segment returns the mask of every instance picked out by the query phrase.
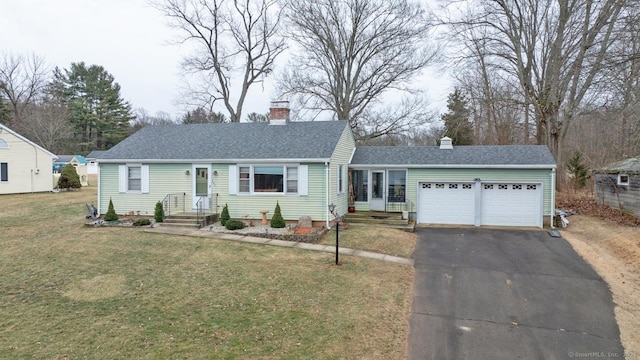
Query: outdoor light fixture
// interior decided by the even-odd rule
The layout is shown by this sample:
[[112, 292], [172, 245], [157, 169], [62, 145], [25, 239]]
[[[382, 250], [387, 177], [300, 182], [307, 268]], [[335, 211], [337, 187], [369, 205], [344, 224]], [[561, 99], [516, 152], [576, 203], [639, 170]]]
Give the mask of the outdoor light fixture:
[[335, 263], [336, 265], [340, 265], [339, 260], [339, 229], [340, 215], [335, 211], [336, 209], [336, 205], [332, 203], [328, 206], [328, 208], [330, 213], [334, 216], [336, 223], [336, 254]]
[[185, 175], [190, 175], [190, 171], [188, 170], [186, 170], [185, 173]]

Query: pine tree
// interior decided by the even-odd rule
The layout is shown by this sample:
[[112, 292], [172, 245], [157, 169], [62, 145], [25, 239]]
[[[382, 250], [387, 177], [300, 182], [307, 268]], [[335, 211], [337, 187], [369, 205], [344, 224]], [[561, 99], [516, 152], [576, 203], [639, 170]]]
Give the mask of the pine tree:
[[155, 206], [154, 217], [154, 218], [157, 223], [163, 222], [164, 218], [164, 211], [162, 202], [158, 201]]
[[470, 111], [467, 106], [467, 100], [459, 89], [456, 89], [453, 93], [449, 94], [447, 104], [448, 112], [440, 117], [444, 123], [444, 127], [443, 136], [447, 136], [452, 139], [452, 145], [472, 145], [474, 140], [473, 127], [469, 119], [470, 115]]
[[110, 199], [107, 212], [105, 215], [104, 220], [107, 221], [117, 221], [119, 218], [114, 209], [113, 203], [111, 197]]
[[54, 78], [48, 88], [48, 93], [70, 109], [70, 121], [75, 128], [76, 140], [78, 151], [87, 152], [91, 149], [106, 150], [122, 140], [128, 135], [131, 127], [129, 123], [134, 117], [131, 110], [131, 105], [120, 97], [120, 85], [114, 82], [114, 77], [105, 70], [102, 66], [94, 65], [87, 67], [84, 62], [72, 63], [69, 70], [56, 68], [54, 72]]
[[573, 157], [568, 161], [567, 167], [573, 183], [579, 189], [586, 187], [586, 181], [590, 178], [589, 171], [586, 165], [582, 161], [582, 154], [579, 152], [575, 152]]
[[272, 228], [284, 228], [286, 225], [286, 223], [282, 216], [280, 207], [278, 201], [277, 203], [274, 212], [274, 214], [271, 220], [270, 225]]
[[57, 184], [58, 188], [63, 189], [77, 189], [81, 188], [81, 183], [78, 175], [75, 168], [72, 164], [69, 163], [65, 165], [62, 171], [59, 179]]
[[221, 213], [220, 217], [220, 221], [222, 226], [225, 226], [228, 220], [229, 222], [230, 218], [230, 217], [227, 204], [225, 204]]

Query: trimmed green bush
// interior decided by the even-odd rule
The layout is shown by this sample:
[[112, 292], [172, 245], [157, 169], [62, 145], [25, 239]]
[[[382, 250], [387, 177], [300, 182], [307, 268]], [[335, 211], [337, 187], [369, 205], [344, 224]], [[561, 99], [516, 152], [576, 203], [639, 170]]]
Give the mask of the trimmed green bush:
[[226, 224], [230, 219], [230, 217], [227, 204], [225, 204], [222, 210], [220, 217], [220, 221], [222, 226], [226, 226]]
[[245, 225], [242, 221], [236, 220], [227, 220], [225, 226], [228, 230], [244, 229]]
[[150, 219], [146, 218], [141, 218], [139, 219], [138, 219], [131, 225], [136, 226], [146, 226], [151, 224], [151, 223]]
[[275, 208], [274, 214], [271, 220], [270, 226], [273, 228], [283, 228], [287, 225], [281, 214], [281, 210], [278, 201]]
[[81, 188], [80, 180], [75, 168], [72, 164], [69, 163], [65, 165], [62, 171], [59, 179], [57, 184], [58, 188], [63, 189], [77, 189]]
[[164, 216], [164, 211], [162, 202], [158, 201], [155, 206], [154, 215], [154, 220], [159, 223], [159, 222], [163, 222]]
[[104, 220], [107, 221], [116, 221], [119, 219], [114, 209], [113, 203], [111, 197], [110, 199], [107, 212], [105, 215]]

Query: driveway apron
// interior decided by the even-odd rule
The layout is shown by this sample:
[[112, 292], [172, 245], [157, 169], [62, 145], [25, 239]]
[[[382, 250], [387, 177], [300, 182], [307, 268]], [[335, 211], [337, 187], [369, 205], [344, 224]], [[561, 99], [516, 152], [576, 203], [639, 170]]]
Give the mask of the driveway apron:
[[536, 359], [623, 358], [623, 350], [620, 340], [619, 329], [615, 319], [611, 295], [606, 283], [572, 248], [564, 239], [551, 237], [546, 231], [473, 228], [417, 228], [418, 241], [414, 255], [416, 272], [412, 310], [410, 321], [409, 359]]

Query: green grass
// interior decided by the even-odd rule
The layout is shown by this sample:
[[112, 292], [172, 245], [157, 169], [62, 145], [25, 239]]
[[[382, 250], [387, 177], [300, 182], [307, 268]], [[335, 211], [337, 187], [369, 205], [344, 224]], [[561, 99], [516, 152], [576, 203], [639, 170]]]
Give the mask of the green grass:
[[[350, 224], [348, 229], [339, 231], [339, 246], [342, 247], [377, 252], [395, 256], [410, 257], [413, 253], [415, 246], [415, 234], [406, 232], [402, 230], [382, 227], [364, 224]], [[335, 245], [336, 237], [335, 229], [328, 232], [319, 243], [325, 245]]]
[[95, 187], [75, 192], [0, 196], [0, 358], [89, 359], [135, 358], [270, 359], [384, 359], [405, 357], [413, 276], [412, 267], [353, 257], [341, 256], [342, 266], [334, 266], [333, 254], [209, 239], [144, 233], [140, 228], [96, 228], [84, 226], [85, 202], [95, 201]]

